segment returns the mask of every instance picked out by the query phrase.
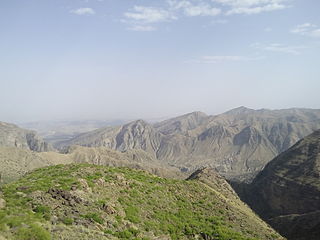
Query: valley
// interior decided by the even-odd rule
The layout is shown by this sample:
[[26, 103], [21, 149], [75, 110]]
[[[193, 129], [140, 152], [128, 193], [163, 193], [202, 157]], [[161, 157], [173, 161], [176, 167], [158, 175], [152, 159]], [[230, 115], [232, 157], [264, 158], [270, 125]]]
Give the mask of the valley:
[[317, 240], [319, 236], [320, 169], [319, 165], [320, 147], [320, 110], [307, 109], [257, 110], [242, 107], [211, 117], [199, 111], [152, 124], [142, 120], [138, 120], [119, 126], [109, 126], [78, 134], [70, 139], [48, 143], [35, 132], [7, 123], [0, 124], [0, 239], [91, 239], [152, 239], [267, 240], [285, 239], [292, 240]]

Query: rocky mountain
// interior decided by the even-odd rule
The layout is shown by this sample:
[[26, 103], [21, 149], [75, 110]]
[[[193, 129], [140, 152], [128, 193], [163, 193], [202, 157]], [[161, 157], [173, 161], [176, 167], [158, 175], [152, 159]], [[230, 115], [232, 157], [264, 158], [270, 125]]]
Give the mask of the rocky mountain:
[[290, 240], [318, 240], [320, 236], [320, 130], [318, 130], [301, 140], [292, 147], [278, 156], [270, 162], [248, 187], [244, 188], [241, 194], [244, 200], [261, 216]]
[[52, 150], [52, 148], [49, 144], [44, 141], [33, 131], [20, 128], [16, 125], [3, 122], [0, 122], [0, 146], [7, 147], [15, 147], [25, 149], [27, 149], [38, 152], [42, 152]]
[[154, 126], [158, 131], [166, 135], [170, 134], [179, 133], [185, 134], [190, 130], [197, 128], [199, 126], [204, 124], [208, 122], [209, 118], [208, 117], [205, 113], [199, 112], [192, 112], [194, 113], [187, 114], [174, 118], [163, 121], [159, 123], [156, 123]]
[[[284, 239], [256, 215], [244, 204], [239, 200], [225, 181], [210, 170], [204, 170], [196, 173], [187, 180], [165, 179], [142, 171], [125, 168], [115, 168], [84, 164], [71, 164], [54, 166], [36, 170], [17, 181], [3, 186], [0, 193], [0, 238], [24, 240], [37, 239], [45, 240], [54, 239], [94, 239], [98, 240], [107, 239], [159, 239], [167, 240], [171, 239], [228, 240], [279, 240]], [[221, 192], [221, 185], [227, 187]]]
[[230, 179], [249, 181], [273, 158], [290, 147], [300, 139], [320, 128], [320, 110], [304, 109], [266, 110], [268, 109], [255, 110], [241, 107], [219, 115], [209, 116], [200, 112], [195, 112], [154, 124], [149, 124], [141, 120], [135, 121], [125, 125], [116, 127], [109, 127], [82, 134], [68, 141], [60, 142], [59, 147], [74, 145], [107, 147], [115, 150], [126, 151], [132, 149], [140, 149], [149, 153], [154, 159], [190, 172], [205, 166], [215, 168], [222, 175]]

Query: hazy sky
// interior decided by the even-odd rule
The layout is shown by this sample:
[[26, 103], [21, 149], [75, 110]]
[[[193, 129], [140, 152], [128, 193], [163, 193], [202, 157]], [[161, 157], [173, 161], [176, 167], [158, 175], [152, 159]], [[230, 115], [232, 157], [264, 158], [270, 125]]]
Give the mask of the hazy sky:
[[320, 0], [113, 0], [0, 0], [0, 121], [26, 121], [60, 119], [154, 118], [177, 115], [197, 110], [211, 114], [220, 112], [243, 105], [253, 108], [280, 108], [299, 107], [320, 108]]

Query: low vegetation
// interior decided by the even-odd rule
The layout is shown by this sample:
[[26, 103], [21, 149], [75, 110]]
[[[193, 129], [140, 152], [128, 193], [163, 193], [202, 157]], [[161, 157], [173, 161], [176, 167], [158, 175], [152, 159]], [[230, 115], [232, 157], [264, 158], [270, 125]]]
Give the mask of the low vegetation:
[[36, 170], [16, 182], [3, 186], [0, 195], [6, 204], [0, 211], [0, 236], [10, 239], [32, 239], [36, 240], [57, 239], [154, 239], [158, 236], [162, 239], [198, 239], [231, 240], [282, 239], [275, 232], [261, 224], [220, 198], [217, 193], [211, 190], [198, 181], [192, 181], [165, 179], [152, 175], [140, 170], [134, 170], [126, 168], [113, 168], [83, 164], [59, 165]]

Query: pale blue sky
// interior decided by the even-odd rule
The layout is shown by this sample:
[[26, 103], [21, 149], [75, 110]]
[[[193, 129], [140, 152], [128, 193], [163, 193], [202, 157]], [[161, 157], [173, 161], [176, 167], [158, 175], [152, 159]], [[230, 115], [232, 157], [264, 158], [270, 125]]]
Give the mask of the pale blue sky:
[[299, 107], [320, 108], [320, 0], [314, 0], [114, 0], [0, 0], [0, 81], [1, 85], [0, 106], [0, 121], [27, 121], [61, 119], [155, 118], [172, 116], [198, 110], [211, 114], [222, 112], [231, 108], [243, 105], [253, 108], [280, 108]]

